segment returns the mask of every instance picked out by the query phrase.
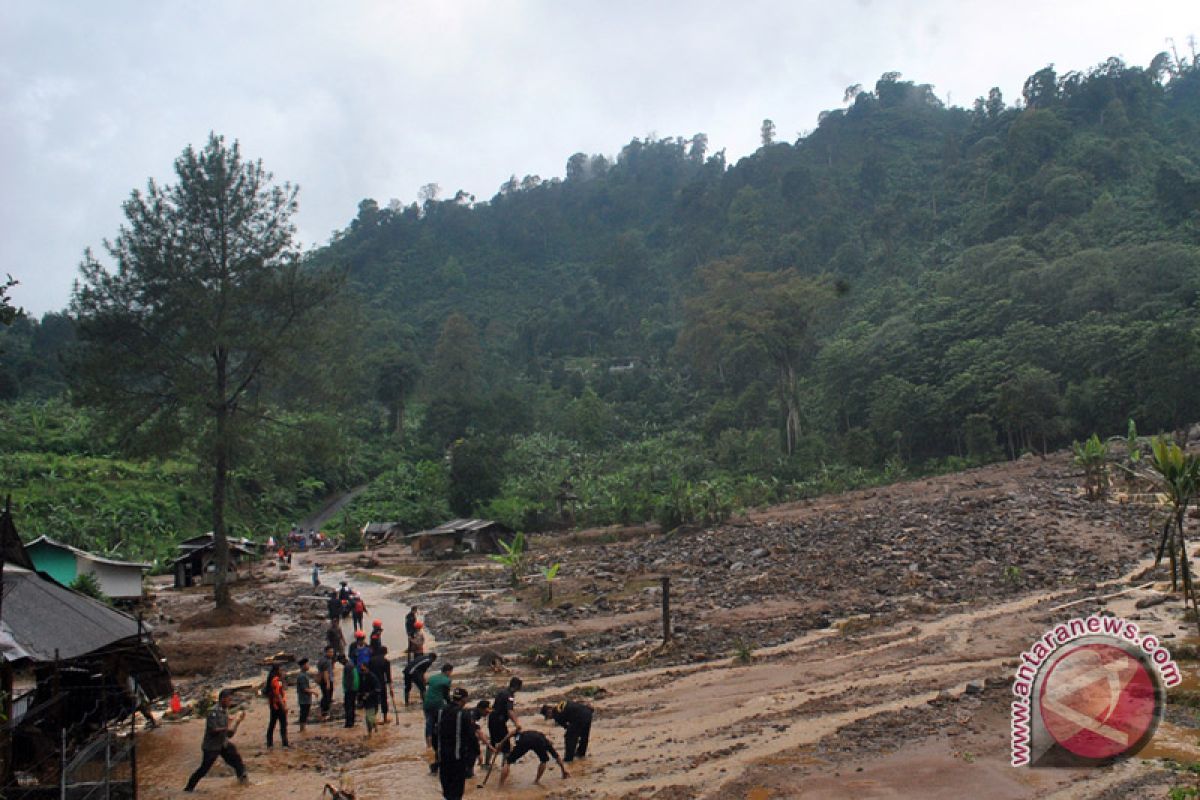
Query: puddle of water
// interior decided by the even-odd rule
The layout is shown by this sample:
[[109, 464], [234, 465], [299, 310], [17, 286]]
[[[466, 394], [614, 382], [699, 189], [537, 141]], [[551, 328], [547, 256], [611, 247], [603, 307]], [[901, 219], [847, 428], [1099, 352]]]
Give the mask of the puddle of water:
[[1200, 691], [1200, 662], [1177, 662], [1175, 663], [1179, 670], [1181, 678], [1181, 682], [1169, 690], [1169, 692], [1195, 692]]
[[1137, 758], [1146, 759], [1171, 759], [1185, 764], [1200, 761], [1200, 731], [1180, 727], [1164, 720], [1159, 726], [1150, 742], [1137, 754]]

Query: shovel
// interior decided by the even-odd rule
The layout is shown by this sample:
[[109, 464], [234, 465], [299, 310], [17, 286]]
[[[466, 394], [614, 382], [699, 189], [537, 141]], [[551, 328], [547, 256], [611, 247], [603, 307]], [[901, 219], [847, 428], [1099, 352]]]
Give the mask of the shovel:
[[496, 760], [504, 757], [501, 751], [505, 744], [515, 735], [515, 731], [510, 733], [497, 745], [493, 747], [487, 761], [487, 770], [483, 782], [479, 784], [477, 788], [484, 788], [491, 776], [494, 766]]

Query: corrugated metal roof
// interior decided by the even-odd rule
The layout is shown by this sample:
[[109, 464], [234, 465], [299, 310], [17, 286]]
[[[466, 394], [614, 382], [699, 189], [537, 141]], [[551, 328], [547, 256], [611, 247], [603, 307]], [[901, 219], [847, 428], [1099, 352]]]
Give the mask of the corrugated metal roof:
[[507, 526], [492, 520], [458, 518], [442, 524], [434, 528], [411, 534], [407, 538], [414, 538], [429, 535], [441, 535], [482, 530], [494, 526], [507, 530]]
[[[59, 660], [69, 660], [105, 648], [124, 639], [135, 638], [139, 633], [137, 620], [104, 604], [45, 579], [34, 572], [6, 564], [3, 571], [3, 607], [2, 632], [11, 636], [11, 646], [0, 640], [5, 659], [19, 651], [35, 662], [53, 662], [57, 650]], [[141, 628], [148, 632], [148, 625]]]
[[26, 544], [27, 548], [43, 542], [48, 545], [60, 548], [92, 561], [113, 566], [135, 567], [144, 570], [150, 569], [152, 564], [144, 562], [132, 562], [106, 558], [94, 554], [58, 541], [44, 535]]
[[[215, 550], [215, 541], [210, 541], [200, 546], [188, 549], [170, 563], [173, 565], [194, 558], [196, 554], [208, 550]], [[254, 557], [258, 555], [257, 551], [243, 546], [237, 543], [237, 540], [232, 540], [227, 543], [230, 554], [239, 554], [247, 556]]]

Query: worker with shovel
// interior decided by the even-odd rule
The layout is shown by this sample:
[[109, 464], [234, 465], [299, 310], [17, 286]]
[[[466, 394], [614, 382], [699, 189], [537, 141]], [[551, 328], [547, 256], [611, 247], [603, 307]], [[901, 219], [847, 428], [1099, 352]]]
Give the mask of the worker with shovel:
[[[388, 721], [389, 703], [389, 695], [393, 698], [391, 665], [387, 657], [388, 648], [381, 645], [377, 648], [373, 648], [367, 668], [378, 684], [380, 693], [379, 702], [384, 724]], [[392, 703], [394, 707], [394, 698]]]
[[491, 744], [498, 752], [507, 754], [510, 748], [509, 740], [508, 722], [512, 722], [517, 733], [522, 730], [521, 723], [514, 710], [515, 700], [514, 694], [521, 689], [523, 685], [521, 678], [512, 675], [506, 689], [499, 691], [495, 697], [488, 719], [488, 730]]

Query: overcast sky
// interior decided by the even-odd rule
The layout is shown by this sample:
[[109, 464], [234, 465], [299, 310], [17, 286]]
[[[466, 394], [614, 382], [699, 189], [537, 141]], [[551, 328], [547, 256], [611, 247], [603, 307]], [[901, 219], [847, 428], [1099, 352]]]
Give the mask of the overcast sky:
[[150, 177], [170, 180], [173, 160], [189, 142], [201, 146], [211, 130], [241, 141], [244, 155], [261, 159], [277, 178], [300, 184], [299, 233], [304, 246], [321, 245], [353, 218], [361, 198], [414, 200], [420, 185], [436, 181], [449, 196], [460, 188], [489, 199], [509, 175], [561, 176], [572, 152], [614, 154], [633, 137], [708, 134], [711, 150], [726, 148], [731, 163], [757, 148], [761, 119], [772, 118], [782, 141], [814, 127], [820, 110], [840, 107], [844, 88], [858, 82], [869, 88], [883, 71], [896, 70], [961, 106], [998, 84], [1011, 104], [1026, 76], [1052, 62], [1062, 71], [1087, 68], [1114, 54], [1143, 67], [1173, 36], [1184, 50], [1189, 34], [1200, 34], [1200, 1], [1123, 3], [1094, 0], [781, 0], [777, 2], [575, 2], [567, 0], [273, 2], [268, 0], [126, 1], [5, 0], [0, 6], [0, 271], [20, 280], [14, 299], [34, 314], [65, 307], [83, 249], [115, 235], [122, 220], [120, 203]]

